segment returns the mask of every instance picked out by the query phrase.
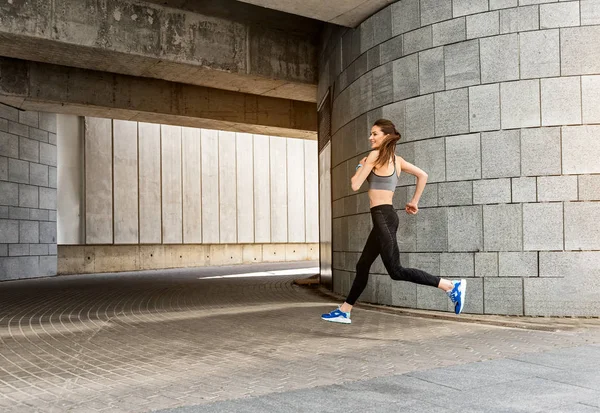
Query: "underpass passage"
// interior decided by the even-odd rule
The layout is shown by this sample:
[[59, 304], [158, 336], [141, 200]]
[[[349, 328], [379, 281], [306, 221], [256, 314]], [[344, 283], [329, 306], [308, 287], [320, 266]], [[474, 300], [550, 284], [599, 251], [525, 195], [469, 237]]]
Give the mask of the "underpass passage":
[[141, 412], [241, 398], [395, 375], [404, 373], [600, 342], [600, 335], [596, 329], [549, 332], [497, 327], [489, 325], [413, 317], [357, 308], [353, 312], [353, 325], [340, 325], [323, 322], [319, 315], [338, 303], [308, 288], [295, 285], [292, 280], [309, 274], [278, 275], [271, 270], [313, 268], [315, 263], [302, 263], [159, 271], [138, 273], [71, 276], [1, 283], [0, 289], [0, 409], [4, 412]]

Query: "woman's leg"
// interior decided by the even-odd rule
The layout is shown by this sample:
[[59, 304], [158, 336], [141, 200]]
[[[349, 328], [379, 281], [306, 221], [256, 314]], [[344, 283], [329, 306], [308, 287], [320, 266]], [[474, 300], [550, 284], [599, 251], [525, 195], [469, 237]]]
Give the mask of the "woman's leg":
[[392, 206], [387, 206], [377, 209], [372, 213], [374, 226], [378, 229], [381, 257], [385, 267], [392, 279], [406, 281], [440, 288], [446, 291], [451, 290], [453, 286], [452, 282], [418, 269], [401, 267], [399, 251], [396, 236], [398, 225], [398, 216]]
[[361, 255], [356, 265], [356, 275], [348, 296], [346, 300], [340, 308], [341, 311], [350, 312], [350, 310], [366, 287], [368, 282], [370, 267], [380, 253], [379, 248], [380, 243], [379, 242], [376, 228], [373, 228], [370, 233]]

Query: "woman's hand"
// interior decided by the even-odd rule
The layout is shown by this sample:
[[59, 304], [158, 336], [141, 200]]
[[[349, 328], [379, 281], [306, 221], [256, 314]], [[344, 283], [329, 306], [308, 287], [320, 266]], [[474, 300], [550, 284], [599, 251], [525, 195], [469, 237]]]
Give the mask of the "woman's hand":
[[411, 202], [413, 201], [406, 203], [405, 209], [407, 213], [412, 215], [417, 214], [418, 210], [418, 206], [416, 202]]
[[363, 157], [359, 162], [360, 164], [364, 166], [366, 162], [367, 158], [368, 157]]

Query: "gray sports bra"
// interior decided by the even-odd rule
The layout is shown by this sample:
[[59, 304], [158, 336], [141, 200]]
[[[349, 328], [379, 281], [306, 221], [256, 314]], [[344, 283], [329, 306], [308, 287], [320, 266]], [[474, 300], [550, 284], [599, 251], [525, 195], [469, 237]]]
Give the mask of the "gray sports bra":
[[388, 190], [394, 192], [398, 181], [398, 176], [396, 172], [396, 168], [395, 155], [394, 158], [394, 169], [392, 174], [388, 176], [382, 176], [378, 175], [371, 171], [367, 178], [371, 189], [384, 190]]

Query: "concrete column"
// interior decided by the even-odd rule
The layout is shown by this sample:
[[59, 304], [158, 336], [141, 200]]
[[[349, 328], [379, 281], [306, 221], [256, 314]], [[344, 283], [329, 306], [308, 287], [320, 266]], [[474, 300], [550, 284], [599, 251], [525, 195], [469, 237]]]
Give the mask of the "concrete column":
[[0, 104], [0, 195], [0, 264], [0, 280], [7, 280], [55, 275], [57, 271], [57, 228], [56, 224], [57, 182], [57, 139], [56, 135], [57, 127], [56, 114], [20, 111], [14, 108]]
[[57, 243], [61, 245], [77, 245], [84, 244], [85, 236], [85, 230], [84, 213], [85, 209], [84, 200], [84, 119], [74, 115], [57, 115], [57, 226]]

